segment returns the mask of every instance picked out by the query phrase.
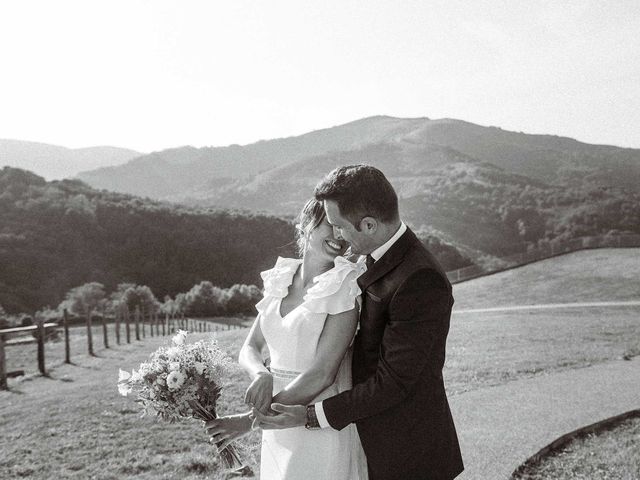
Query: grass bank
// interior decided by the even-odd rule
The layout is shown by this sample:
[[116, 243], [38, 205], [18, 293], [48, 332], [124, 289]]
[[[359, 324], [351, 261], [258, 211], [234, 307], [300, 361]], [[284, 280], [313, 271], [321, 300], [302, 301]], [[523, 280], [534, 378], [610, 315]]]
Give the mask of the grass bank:
[[614, 427], [602, 432], [575, 439], [563, 448], [544, 458], [538, 463], [531, 465], [527, 470], [514, 478], [514, 480], [576, 480], [597, 479], [620, 480], [636, 480], [640, 478], [640, 418], [631, 418]]

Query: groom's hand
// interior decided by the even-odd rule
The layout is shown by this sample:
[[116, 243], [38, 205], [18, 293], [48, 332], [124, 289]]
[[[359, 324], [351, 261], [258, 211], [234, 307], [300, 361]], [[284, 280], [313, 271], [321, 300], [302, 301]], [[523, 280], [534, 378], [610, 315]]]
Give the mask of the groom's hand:
[[254, 418], [253, 427], [258, 427], [266, 430], [271, 429], [284, 429], [306, 425], [306, 406], [302, 405], [285, 405], [277, 403], [272, 403], [271, 408], [275, 413], [275, 415], [265, 415], [255, 409], [251, 410]]

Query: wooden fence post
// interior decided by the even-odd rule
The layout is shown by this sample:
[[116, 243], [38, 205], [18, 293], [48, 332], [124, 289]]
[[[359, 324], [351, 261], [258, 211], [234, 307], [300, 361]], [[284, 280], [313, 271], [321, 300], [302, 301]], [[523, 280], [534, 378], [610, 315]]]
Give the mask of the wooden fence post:
[[142, 334], [142, 338], [146, 338], [145, 316], [145, 311], [144, 306], [143, 306], [139, 308], [139, 321], [141, 321]]
[[136, 306], [134, 321], [135, 319], [135, 328], [136, 340], [139, 341], [140, 339], [140, 330], [139, 326], [140, 314], [140, 310], [139, 306]]
[[87, 331], [88, 351], [89, 355], [93, 356], [94, 354], [93, 350], [92, 335], [92, 313], [91, 311], [87, 311], [86, 322]]
[[0, 389], [4, 390], [8, 390], [8, 386], [6, 372], [5, 359], [4, 336], [3, 334], [0, 334]]
[[68, 312], [66, 308], [63, 311], [63, 323], [65, 338], [65, 363], [69, 364], [71, 363], [70, 358], [70, 342], [69, 333], [68, 316]]
[[36, 318], [37, 332], [37, 344], [38, 342], [37, 351], [37, 358], [38, 366], [39, 370], [42, 375], [46, 375], [45, 365], [45, 361], [44, 354], [45, 356], [44, 347], [45, 333], [43, 325], [43, 318]]
[[103, 342], [105, 349], [109, 349], [108, 340], [108, 335], [106, 321], [106, 309], [103, 308], [102, 313], [102, 322], [103, 338]]
[[115, 331], [116, 341], [117, 345], [120, 345], [120, 324], [122, 312], [122, 309], [120, 305], [118, 305], [115, 310]]
[[126, 340], [127, 344], [130, 344], [130, 314], [128, 306], [126, 306], [124, 312], [125, 322], [125, 326]]

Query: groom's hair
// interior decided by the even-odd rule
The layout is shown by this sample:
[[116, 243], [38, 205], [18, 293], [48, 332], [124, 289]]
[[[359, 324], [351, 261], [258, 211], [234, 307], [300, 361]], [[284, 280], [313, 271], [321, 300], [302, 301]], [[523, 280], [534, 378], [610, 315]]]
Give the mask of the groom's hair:
[[339, 167], [333, 170], [319, 182], [315, 188], [314, 195], [318, 201], [330, 200], [336, 202], [342, 216], [346, 217], [358, 231], [360, 222], [365, 217], [370, 216], [384, 223], [392, 222], [399, 219], [398, 200], [395, 190], [381, 171], [369, 165], [360, 164]]

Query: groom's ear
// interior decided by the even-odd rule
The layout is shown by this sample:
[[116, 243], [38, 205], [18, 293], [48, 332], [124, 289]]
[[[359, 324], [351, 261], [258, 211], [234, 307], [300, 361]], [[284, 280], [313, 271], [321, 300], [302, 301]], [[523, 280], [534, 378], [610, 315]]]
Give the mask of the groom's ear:
[[363, 218], [360, 222], [360, 231], [370, 234], [374, 234], [377, 231], [378, 223], [376, 219], [368, 216]]

